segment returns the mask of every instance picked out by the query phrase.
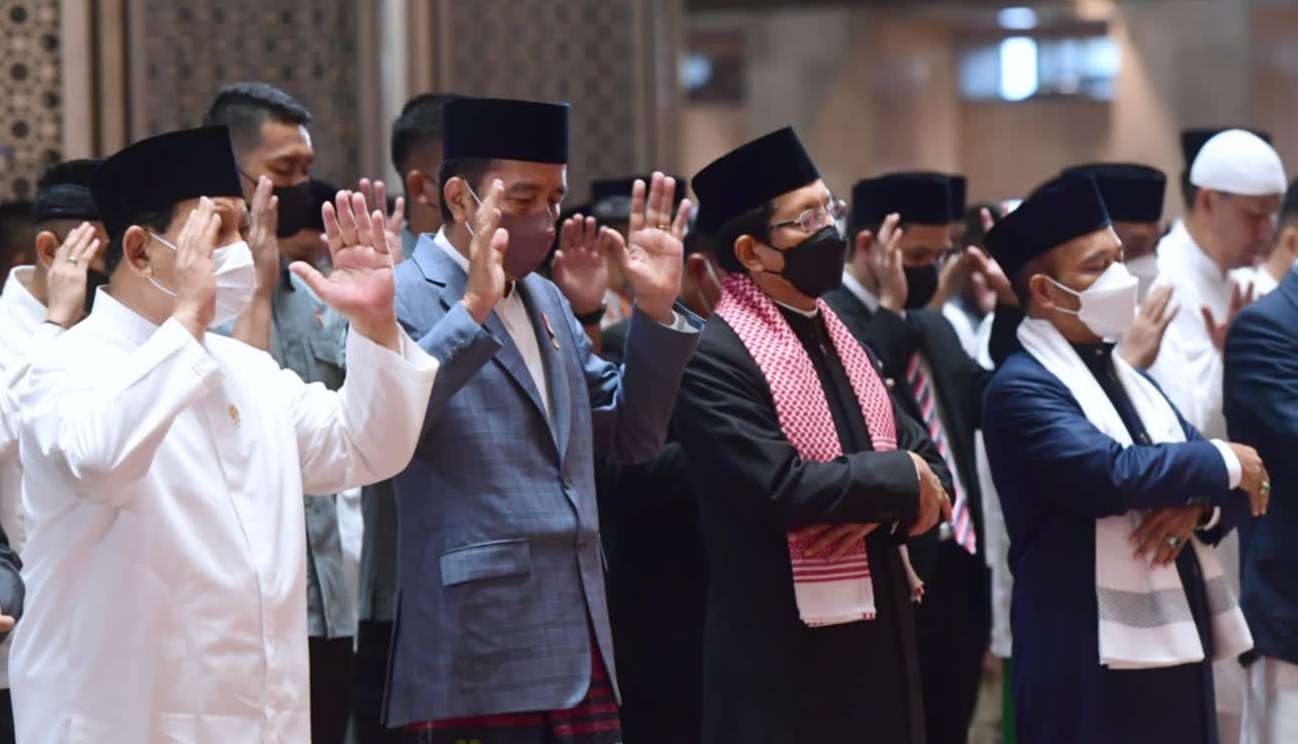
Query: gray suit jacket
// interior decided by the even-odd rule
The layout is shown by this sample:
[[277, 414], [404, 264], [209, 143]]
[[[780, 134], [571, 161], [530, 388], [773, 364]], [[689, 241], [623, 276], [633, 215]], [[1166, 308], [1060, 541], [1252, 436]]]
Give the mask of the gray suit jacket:
[[596, 453], [626, 462], [648, 461], [661, 451], [683, 367], [698, 341], [698, 333], [669, 329], [638, 315], [632, 320], [622, 369], [599, 359], [556, 286], [534, 274], [519, 282], [545, 364], [554, 421], [544, 413], [543, 402], [517, 349], [495, 313], [479, 326], [461, 305], [466, 275], [427, 235], [420, 238], [413, 259], [396, 267], [397, 315], [406, 332], [441, 363], [419, 445], [411, 465], [396, 479], [399, 515], [398, 598], [385, 718], [389, 726], [478, 715], [564, 709], [579, 703], [590, 687], [592, 634], [614, 680], [613, 651], [605, 595], [593, 466]]

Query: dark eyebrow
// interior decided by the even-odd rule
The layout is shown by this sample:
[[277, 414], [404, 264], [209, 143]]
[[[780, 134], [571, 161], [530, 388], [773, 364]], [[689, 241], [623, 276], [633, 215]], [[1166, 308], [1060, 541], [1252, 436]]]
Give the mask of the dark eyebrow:
[[509, 195], [514, 196], [533, 195], [541, 191], [541, 186], [535, 183], [529, 182], [519, 182], [510, 186], [508, 190]]

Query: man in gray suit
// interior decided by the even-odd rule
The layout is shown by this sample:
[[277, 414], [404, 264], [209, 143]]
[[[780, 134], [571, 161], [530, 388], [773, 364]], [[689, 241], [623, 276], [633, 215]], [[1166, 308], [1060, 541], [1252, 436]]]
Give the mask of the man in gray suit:
[[686, 201], [672, 221], [673, 180], [656, 173], [650, 185], [635, 184], [630, 238], [596, 227], [593, 219], [565, 222], [553, 276], [576, 297], [602, 297], [605, 249], [613, 247], [637, 299], [620, 369], [598, 358], [558, 286], [533, 273], [549, 252], [566, 183], [568, 105], [489, 99], [460, 99], [445, 107], [445, 161], [439, 177], [445, 226], [436, 235], [422, 235], [411, 259], [396, 268], [398, 319], [409, 334], [442, 364], [414, 460], [396, 480], [399, 506], [398, 603], [386, 711], [388, 726], [405, 728], [407, 740], [424, 744], [460, 741], [608, 744], [621, 741], [593, 473], [595, 454], [635, 463], [655, 457], [662, 448], [682, 369], [697, 343], [699, 319], [672, 308], [680, 283], [684, 229], [692, 206]]

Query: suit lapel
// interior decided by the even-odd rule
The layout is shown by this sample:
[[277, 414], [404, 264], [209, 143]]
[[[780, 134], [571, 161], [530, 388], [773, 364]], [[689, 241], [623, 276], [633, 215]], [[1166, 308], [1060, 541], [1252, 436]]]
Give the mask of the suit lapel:
[[[429, 235], [421, 236], [413, 258], [428, 282], [442, 285], [439, 299], [445, 310], [449, 310], [463, 297], [467, 281], [466, 274], [434, 241]], [[483, 326], [502, 346], [493, 357], [493, 362], [503, 368], [518, 386], [537, 412], [553, 431], [549, 415], [518, 348], [495, 311], [487, 316]]]
[[565, 455], [571, 421], [571, 393], [568, 381], [565, 350], [564, 346], [571, 341], [566, 334], [561, 333], [563, 327], [562, 308], [552, 301], [552, 295], [536, 277], [530, 276], [521, 281], [522, 295], [538, 339], [538, 343], [545, 366], [550, 399], [553, 412], [552, 426], [561, 462]]

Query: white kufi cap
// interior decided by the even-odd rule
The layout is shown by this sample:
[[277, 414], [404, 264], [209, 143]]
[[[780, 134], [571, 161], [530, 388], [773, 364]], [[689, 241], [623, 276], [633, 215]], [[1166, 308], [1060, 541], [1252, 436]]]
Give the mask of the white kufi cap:
[[1198, 153], [1190, 172], [1190, 182], [1196, 187], [1243, 196], [1260, 196], [1284, 194], [1287, 188], [1287, 182], [1280, 157], [1274, 148], [1255, 134], [1241, 129], [1230, 129], [1213, 136]]

